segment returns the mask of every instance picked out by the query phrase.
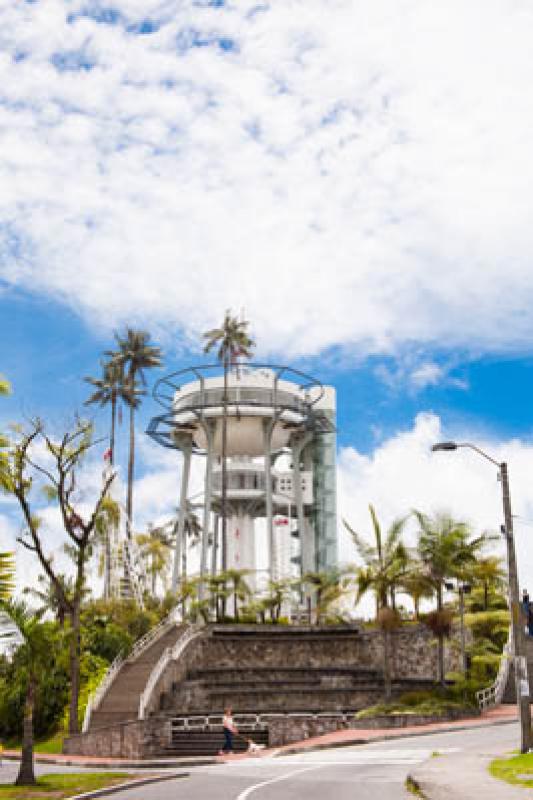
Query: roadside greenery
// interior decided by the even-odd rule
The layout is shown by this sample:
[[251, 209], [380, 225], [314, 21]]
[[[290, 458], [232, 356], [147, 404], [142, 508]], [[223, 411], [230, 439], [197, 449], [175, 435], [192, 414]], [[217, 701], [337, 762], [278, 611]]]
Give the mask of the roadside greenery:
[[10, 784], [0, 784], [0, 799], [5, 800], [30, 800], [34, 798], [41, 800], [48, 798], [55, 800], [62, 800], [80, 794], [121, 784], [136, 777], [127, 773], [113, 772], [105, 773], [59, 773], [46, 775], [38, 778], [34, 786], [17, 787]]
[[500, 758], [493, 760], [489, 766], [489, 771], [493, 776], [510, 784], [528, 788], [533, 788], [533, 754], [527, 754], [517, 755], [507, 758]]

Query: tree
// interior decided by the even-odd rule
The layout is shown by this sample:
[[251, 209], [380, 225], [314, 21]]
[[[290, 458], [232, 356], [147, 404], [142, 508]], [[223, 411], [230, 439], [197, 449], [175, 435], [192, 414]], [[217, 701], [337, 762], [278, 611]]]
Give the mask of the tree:
[[112, 555], [111, 536], [112, 532], [117, 530], [120, 524], [120, 518], [121, 514], [119, 505], [111, 496], [107, 495], [103, 500], [95, 520], [95, 543], [100, 544], [102, 548], [103, 556], [102, 562], [104, 578], [104, 589], [103, 594], [105, 599], [110, 599], [111, 595], [111, 567]]
[[156, 585], [159, 577], [164, 591], [166, 587], [165, 576], [168, 567], [169, 559], [169, 554], [172, 548], [172, 540], [167, 531], [166, 526], [154, 526], [149, 523], [147, 533], [143, 534], [137, 534], [136, 541], [140, 548], [141, 554], [146, 560], [147, 564], [147, 572], [151, 580], [151, 592], [154, 597], [156, 593]]
[[[18, 539], [22, 546], [35, 555], [57, 594], [58, 602], [66, 612], [70, 623], [70, 682], [71, 690], [69, 724], [69, 732], [75, 735], [79, 731], [78, 710], [80, 682], [80, 607], [86, 588], [86, 566], [90, 555], [96, 521], [114, 477], [113, 473], [106, 475], [95, 499], [85, 496], [78, 488], [78, 472], [85, 456], [94, 443], [91, 424], [80, 420], [57, 441], [48, 435], [42, 422], [37, 419], [30, 421], [30, 427], [10, 449], [8, 471], [10, 489], [19, 503], [25, 526], [22, 534]], [[35, 488], [43, 488], [49, 500], [56, 501], [74, 565], [73, 588], [69, 587], [64, 577], [54, 565], [53, 556], [48, 550], [40, 519], [34, 509], [38, 502], [35, 498]], [[45, 450], [42, 460], [36, 461], [34, 455], [37, 444]]]
[[222, 440], [221, 463], [222, 468], [221, 505], [222, 531], [222, 570], [226, 571], [227, 513], [227, 467], [226, 463], [227, 445], [228, 387], [228, 376], [230, 368], [236, 364], [238, 358], [250, 358], [254, 343], [246, 332], [249, 322], [239, 320], [231, 315], [231, 311], [227, 310], [221, 327], [210, 330], [203, 334], [205, 340], [204, 353], [209, 353], [212, 349], [217, 348], [217, 358], [224, 370]]
[[24, 603], [11, 601], [1, 601], [0, 606], [15, 624], [17, 632], [8, 632], [1, 634], [2, 638], [14, 638], [18, 633], [24, 641], [20, 646], [21, 656], [26, 672], [26, 690], [24, 710], [22, 749], [21, 760], [16, 785], [35, 785], [33, 750], [34, 744], [33, 722], [36, 696], [39, 684], [39, 675], [46, 671], [50, 653], [50, 645], [45, 628], [40, 621], [40, 615], [30, 611]]
[[348, 592], [350, 581], [347, 575], [338, 570], [328, 570], [330, 571], [313, 572], [309, 572], [302, 577], [302, 583], [310, 585], [314, 589], [315, 595], [315, 607], [316, 623], [320, 624], [327, 615], [332, 606]]
[[[351, 536], [357, 552], [363, 563], [363, 567], [358, 571], [356, 604], [368, 590], [374, 592], [376, 599], [376, 619], [382, 631], [383, 637], [383, 666], [385, 699], [390, 699], [392, 692], [390, 656], [390, 632], [400, 622], [394, 608], [395, 591], [407, 569], [408, 557], [407, 550], [401, 538], [406, 518], [398, 518], [393, 521], [384, 537], [373, 505], [369, 505], [374, 543], [369, 545], [344, 519], [344, 524]], [[383, 610], [389, 609], [389, 600], [392, 606], [392, 614]]]
[[417, 559], [409, 561], [407, 571], [401, 579], [400, 586], [401, 590], [411, 597], [413, 603], [415, 620], [420, 621], [420, 602], [424, 599], [430, 599], [433, 595], [433, 589], [430, 582], [424, 573], [422, 564]]
[[[9, 599], [13, 590], [15, 573], [14, 554], [10, 552], [0, 552], [0, 601], [5, 601]], [[9, 472], [8, 439], [0, 433], [0, 491], [6, 493], [10, 492], [11, 484]], [[0, 396], [10, 394], [10, 386], [9, 382], [0, 376]]]
[[138, 379], [142, 387], [146, 386], [145, 371], [161, 365], [162, 361], [161, 349], [149, 343], [150, 336], [148, 332], [127, 327], [124, 335], [114, 334], [118, 347], [118, 351], [110, 354], [113, 362], [123, 373], [123, 395], [130, 409], [129, 432], [129, 449], [126, 510], [127, 518], [126, 528], [128, 537], [132, 537], [131, 531], [133, 511], [133, 493], [135, 450], [135, 438], [134, 413], [140, 403], [140, 396], [146, 392], [138, 387]]
[[464, 522], [456, 520], [448, 513], [437, 513], [432, 517], [415, 510], [414, 514], [418, 522], [418, 554], [424, 573], [436, 596], [438, 610], [428, 617], [428, 623], [438, 639], [438, 679], [441, 684], [445, 684], [444, 639], [449, 631], [451, 619], [449, 612], [444, 607], [444, 583], [447, 578], [461, 577], [466, 567], [473, 565], [479, 552], [489, 539], [485, 534], [473, 539], [468, 525]]
[[110, 405], [111, 409], [110, 435], [109, 444], [111, 466], [114, 466], [115, 452], [115, 439], [117, 411], [120, 401], [128, 401], [129, 396], [125, 390], [123, 364], [111, 356], [110, 360], [101, 362], [102, 377], [98, 378], [87, 377], [83, 379], [92, 386], [94, 391], [89, 398], [85, 401], [84, 405], [91, 405], [98, 404], [101, 408]]
[[483, 596], [483, 611], [489, 610], [489, 599], [491, 591], [495, 593], [503, 591], [506, 584], [506, 572], [502, 565], [501, 559], [497, 556], [487, 556], [483, 558], [477, 558], [473, 564], [469, 568], [467, 578], [481, 585]]
[[[56, 586], [47, 576], [40, 574], [37, 579], [39, 588], [33, 587], [27, 587], [23, 589], [23, 594], [30, 596], [39, 602], [40, 606], [36, 609], [36, 613], [40, 616], [50, 613], [54, 616], [61, 628], [64, 626], [68, 610]], [[72, 595], [74, 587], [74, 582], [72, 578], [61, 573], [58, 577], [64, 589], [64, 593], [68, 596]]]

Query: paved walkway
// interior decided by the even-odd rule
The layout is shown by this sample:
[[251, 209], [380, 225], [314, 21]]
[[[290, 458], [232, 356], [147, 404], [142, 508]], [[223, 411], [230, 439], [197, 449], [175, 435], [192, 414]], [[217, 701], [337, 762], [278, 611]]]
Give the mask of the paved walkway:
[[525, 800], [533, 796], [533, 790], [525, 787], [514, 786], [491, 776], [487, 769], [492, 760], [503, 755], [500, 749], [489, 745], [480, 752], [443, 754], [428, 760], [410, 772], [410, 776], [426, 800], [488, 800]]
[[[435, 733], [479, 728], [502, 724], [510, 723], [517, 720], [517, 710], [515, 706], [500, 706], [491, 709], [478, 716], [454, 721], [446, 721], [424, 725], [395, 728], [369, 729], [345, 729], [326, 734], [276, 748], [261, 751], [258, 755], [272, 756], [273, 750], [277, 754], [294, 754], [316, 749], [328, 749], [334, 747], [355, 745], [413, 736], [421, 736]], [[227, 756], [219, 756], [218, 761], [246, 759], [248, 754], [244, 753]]]

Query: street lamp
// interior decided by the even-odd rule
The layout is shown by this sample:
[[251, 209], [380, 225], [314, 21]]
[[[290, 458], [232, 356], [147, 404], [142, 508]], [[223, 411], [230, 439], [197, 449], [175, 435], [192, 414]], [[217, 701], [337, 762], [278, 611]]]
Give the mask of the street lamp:
[[497, 461], [475, 445], [470, 443], [457, 443], [449, 440], [432, 445], [432, 451], [450, 451], [465, 447], [473, 450], [496, 466], [502, 486], [502, 496], [504, 519], [504, 524], [501, 529], [506, 539], [509, 587], [509, 603], [511, 615], [511, 633], [513, 649], [516, 695], [519, 712], [521, 732], [521, 753], [527, 753], [531, 747], [531, 718], [529, 684], [524, 642], [524, 633], [520, 618], [519, 590], [513, 528], [507, 463]]

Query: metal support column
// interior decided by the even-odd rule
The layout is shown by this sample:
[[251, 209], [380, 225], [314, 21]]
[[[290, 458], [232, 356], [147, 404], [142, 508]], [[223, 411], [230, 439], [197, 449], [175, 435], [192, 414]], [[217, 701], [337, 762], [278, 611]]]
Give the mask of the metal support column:
[[178, 523], [176, 535], [171, 586], [172, 593], [176, 592], [180, 576], [180, 572], [182, 557], [182, 548], [186, 547], [185, 536], [185, 525], [187, 513], [187, 501], [188, 489], [192, 451], [192, 439], [184, 440], [181, 448], [183, 456], [179, 511]]
[[299, 436], [292, 445], [293, 490], [297, 513], [300, 548], [300, 565], [302, 574], [312, 570], [312, 564], [309, 563], [309, 556], [310, 550], [306, 535], [301, 480], [301, 467], [300, 467], [302, 452], [312, 438], [312, 433], [308, 432], [301, 436]]
[[[201, 541], [200, 574], [200, 579], [205, 579], [207, 570], [207, 546], [209, 531], [211, 513], [212, 495], [213, 453], [214, 437], [213, 425], [209, 420], [203, 422], [207, 443], [207, 450], [205, 480], [203, 527]], [[203, 600], [205, 596], [205, 588], [202, 581], [199, 588], [199, 599]]]
[[276, 420], [275, 416], [272, 420], [263, 420], [265, 471], [265, 505], [267, 524], [267, 533], [269, 556], [269, 572], [270, 580], [273, 581], [277, 579], [277, 567], [275, 549], [273, 518], [272, 479], [271, 460], [271, 447], [272, 433]]

